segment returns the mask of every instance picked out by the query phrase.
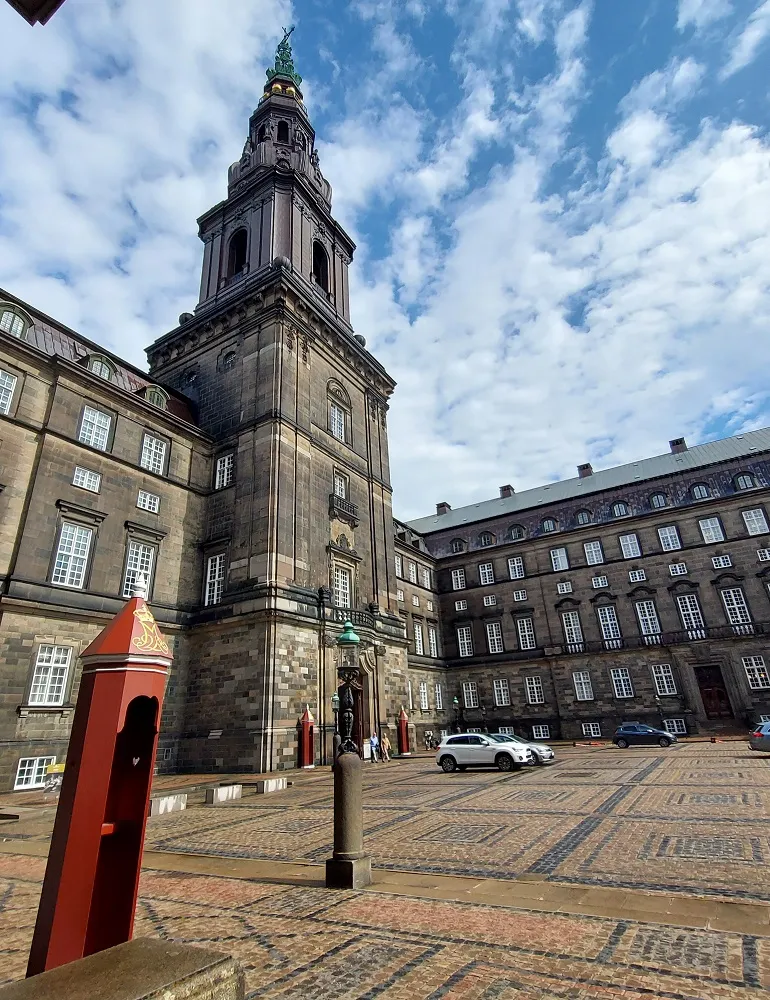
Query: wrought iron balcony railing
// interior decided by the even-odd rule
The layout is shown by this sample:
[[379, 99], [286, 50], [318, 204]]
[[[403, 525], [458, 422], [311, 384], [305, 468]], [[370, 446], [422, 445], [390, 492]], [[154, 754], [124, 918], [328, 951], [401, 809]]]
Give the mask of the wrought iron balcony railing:
[[359, 523], [358, 510], [358, 506], [354, 503], [332, 492], [329, 498], [329, 505], [330, 515], [352, 522], [356, 525]]
[[342, 624], [349, 620], [355, 626], [366, 628], [374, 629], [375, 622], [374, 615], [367, 611], [350, 609], [348, 608], [334, 607], [331, 608], [328, 616], [330, 620]]

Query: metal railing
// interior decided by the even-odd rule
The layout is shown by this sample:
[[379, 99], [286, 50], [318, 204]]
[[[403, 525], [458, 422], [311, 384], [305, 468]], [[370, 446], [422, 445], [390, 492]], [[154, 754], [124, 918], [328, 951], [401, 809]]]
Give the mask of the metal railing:
[[654, 645], [677, 645], [706, 640], [734, 638], [749, 638], [759, 635], [770, 635], [770, 623], [756, 622], [751, 623], [716, 626], [657, 633], [639, 636], [621, 637], [613, 639], [592, 640], [579, 643], [567, 643], [549, 648], [549, 655], [570, 655], [641, 648]]
[[358, 520], [358, 506], [354, 503], [331, 492], [329, 499], [331, 514], [339, 513]]
[[328, 620], [342, 624], [349, 620], [355, 626], [366, 628], [374, 629], [375, 622], [374, 615], [367, 611], [350, 609], [348, 608], [334, 607], [329, 609]]

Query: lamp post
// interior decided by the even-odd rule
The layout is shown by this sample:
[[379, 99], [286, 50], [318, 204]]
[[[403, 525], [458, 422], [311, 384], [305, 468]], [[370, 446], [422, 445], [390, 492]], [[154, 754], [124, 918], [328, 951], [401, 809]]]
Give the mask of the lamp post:
[[355, 723], [353, 683], [359, 674], [358, 657], [360, 640], [350, 621], [346, 621], [336, 643], [340, 647], [342, 663], [338, 666], [338, 677], [341, 683], [339, 699], [340, 740], [338, 753], [333, 764], [334, 782], [334, 845], [332, 858], [326, 860], [326, 886], [336, 888], [358, 888], [371, 884], [371, 858], [364, 854], [361, 762], [353, 735]]
[[340, 705], [339, 693], [335, 690], [331, 696], [331, 703], [334, 721], [333, 742], [332, 764], [331, 767], [334, 768], [334, 763], [338, 756], [341, 739], [338, 726], [338, 717]]
[[453, 731], [458, 734], [461, 731], [459, 721], [460, 704], [457, 696], [455, 696], [452, 703], [454, 714]]

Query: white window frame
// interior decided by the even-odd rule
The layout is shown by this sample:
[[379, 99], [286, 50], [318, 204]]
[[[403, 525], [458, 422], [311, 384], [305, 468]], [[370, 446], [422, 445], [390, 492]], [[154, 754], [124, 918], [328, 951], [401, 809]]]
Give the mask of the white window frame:
[[688, 632], [690, 639], [706, 638], [705, 624], [697, 595], [691, 593], [689, 594], [677, 595], [676, 599], [684, 630]]
[[473, 648], [472, 627], [469, 625], [460, 625], [456, 629], [459, 657], [473, 657]]
[[335, 563], [333, 567], [332, 576], [332, 584], [333, 598], [335, 607], [345, 608], [348, 609], [352, 607], [352, 595], [353, 577], [351, 569], [347, 566], [343, 566], [339, 564]]
[[762, 548], [757, 550], [757, 556], [758, 560], [762, 562], [766, 561], [770, 561], [770, 548]]
[[483, 605], [486, 607], [496, 606], [497, 602], [496, 595], [485, 595], [483, 598]]
[[79, 442], [100, 451], [106, 451], [109, 443], [109, 438], [112, 422], [112, 416], [86, 404], [83, 411], [78, 437]]
[[425, 589], [430, 589], [431, 585], [431, 577], [430, 570], [424, 567], [420, 567], [420, 576], [421, 584]]
[[586, 670], [584, 671], [574, 671], [572, 674], [573, 684], [577, 701], [594, 701], [594, 695], [590, 672]]
[[467, 600], [459, 600], [455, 602], [455, 611], [463, 611], [467, 610], [468, 606]]
[[507, 678], [499, 678], [493, 680], [493, 691], [494, 705], [497, 707], [505, 707], [510, 706], [511, 702], [510, 693], [510, 686]]
[[768, 533], [768, 526], [765, 511], [761, 508], [754, 508], [754, 509], [743, 511], [742, 516], [746, 530], [749, 536], [754, 536]]
[[713, 556], [711, 561], [714, 569], [719, 569], [728, 568], [732, 566], [731, 556], [727, 554], [723, 554], [721, 555]]
[[669, 663], [652, 664], [651, 669], [657, 695], [662, 696], [671, 696], [677, 694], [677, 690], [676, 683], [672, 667]]
[[438, 632], [435, 626], [428, 625], [428, 641], [429, 655], [434, 658], [438, 658], [439, 654], [438, 636]]
[[614, 693], [616, 699], [632, 699], [634, 696], [634, 690], [629, 670], [625, 667], [617, 667], [610, 670]]
[[412, 597], [412, 605], [416, 607], [419, 607], [420, 603], [418, 594], [413, 594]]
[[489, 585], [494, 584], [495, 580], [493, 564], [492, 562], [479, 564], [479, 580], [481, 585]]
[[662, 551], [675, 551], [681, 549], [682, 545], [678, 529], [675, 525], [661, 526], [657, 530]]
[[112, 366], [105, 361], [102, 357], [94, 356], [88, 360], [88, 370], [92, 373], [108, 381], [112, 380], [114, 372]]
[[646, 581], [646, 571], [643, 569], [635, 569], [629, 571], [629, 582], [641, 582]]
[[511, 580], [524, 578], [526, 574], [524, 560], [522, 556], [513, 556], [508, 558], [508, 567], [509, 577]]
[[451, 570], [452, 590], [455, 591], [465, 589], [466, 585], [465, 572], [464, 568], [459, 568]]
[[167, 446], [168, 442], [148, 432], [144, 432], [142, 440], [142, 447], [139, 465], [144, 469], [157, 475], [164, 475]]
[[206, 571], [204, 595], [204, 606], [212, 606], [221, 602], [224, 589], [226, 552], [219, 552], [208, 557], [206, 561]]
[[396, 594], [396, 598], [398, 602], [404, 602], [405, 600], [404, 591], [401, 589], [397, 589]]
[[528, 704], [532, 705], [545, 703], [544, 690], [541, 675], [527, 675], [525, 678], [525, 684], [526, 700]]
[[72, 484], [73, 486], [98, 494], [101, 486], [101, 474], [77, 465], [74, 470]]
[[413, 622], [413, 628], [415, 651], [415, 655], [424, 655], [424, 644], [423, 627], [421, 623], [417, 622]]
[[514, 590], [512, 593], [512, 598], [514, 602], [523, 602], [527, 600], [527, 590]]
[[11, 309], [5, 308], [0, 311], [0, 330], [10, 333], [14, 337], [21, 338], [26, 328], [26, 324], [23, 318]]
[[601, 738], [601, 728], [599, 723], [593, 722], [584, 723], [582, 725], [582, 732], [584, 737], [595, 738]]
[[63, 705], [66, 693], [72, 654], [72, 647], [50, 644], [41, 644], [38, 648], [27, 704], [31, 706], [59, 707]]
[[150, 595], [156, 556], [156, 546], [140, 539], [130, 538], [127, 545], [123, 581], [121, 593], [124, 598], [131, 598], [137, 578], [141, 575], [146, 579], [146, 593]]
[[[709, 488], [704, 484], [700, 483], [694, 485], [691, 490], [692, 497], [697, 501], [701, 501], [710, 499], [710, 493]], [[700, 491], [703, 491], [703, 495], [700, 495]]]
[[[215, 489], [219, 490], [231, 485], [234, 480], [234, 453], [230, 452], [217, 458], [215, 472]], [[336, 490], [337, 473], [335, 474], [335, 494]]]
[[485, 629], [489, 654], [495, 654], [505, 652], [504, 647], [502, 631], [502, 627], [500, 622], [486, 622]]
[[94, 533], [93, 528], [73, 522], [63, 521], [60, 528], [51, 579], [53, 585], [79, 589], [84, 589]]
[[743, 590], [739, 587], [721, 589], [720, 593], [728, 623], [733, 626], [744, 626], [751, 625], [752, 619]]
[[[21, 758], [17, 764], [14, 783], [14, 790], [39, 788], [45, 785], [47, 767], [56, 763], [56, 756], [42, 756], [36, 757]], [[30, 781], [23, 781], [21, 777], [27, 777], [27, 772], [29, 772]], [[22, 766], [29, 764], [33, 763], [31, 769]], [[25, 773], [22, 775], [23, 769]]]
[[651, 509], [665, 509], [668, 505], [666, 494], [660, 493], [656, 493], [651, 495], [650, 500], [650, 505]]
[[589, 566], [602, 564], [605, 560], [601, 541], [594, 540], [583, 543], [586, 562]]
[[344, 443], [346, 442], [346, 434], [347, 414], [343, 407], [338, 403], [330, 400], [329, 407], [329, 429], [331, 434], [338, 440]]
[[564, 581], [557, 583], [557, 593], [561, 595], [568, 594], [573, 592], [573, 586], [571, 581]]
[[550, 739], [550, 727], [545, 724], [533, 724], [532, 727], [533, 740], [546, 740]]
[[566, 547], [558, 547], [550, 550], [550, 555], [553, 572], [557, 572], [564, 571], [569, 569], [569, 559]]
[[679, 561], [669, 565], [669, 574], [673, 577], [687, 575], [688, 572], [687, 565], [684, 561]]
[[442, 688], [440, 682], [436, 682], [434, 686], [435, 708], [437, 712], [443, 710], [443, 693]]
[[[344, 474], [336, 470], [333, 472], [333, 494], [338, 498], [348, 500], [349, 482], [348, 477]], [[397, 561], [400, 557], [396, 555]]]
[[574, 610], [561, 612], [562, 626], [566, 645], [569, 652], [577, 652], [582, 651], [584, 644], [582, 628], [578, 611]]
[[419, 682], [418, 690], [419, 706], [421, 711], [429, 711], [428, 683], [424, 681]]
[[147, 491], [141, 490], [138, 493], [136, 507], [146, 510], [152, 513], [158, 513], [160, 505], [160, 497]]
[[394, 562], [395, 566], [395, 572], [397, 577], [403, 578], [403, 560], [401, 554], [396, 554]]
[[416, 563], [412, 561], [408, 561], [408, 578], [410, 583], [417, 584], [418, 580], [417, 569]]
[[751, 690], [763, 690], [770, 689], [770, 675], [765, 664], [764, 657], [760, 655], [751, 655], [742, 657], [743, 666], [746, 674], [748, 685]]
[[7, 415], [10, 411], [13, 397], [18, 379], [15, 375], [4, 370], [0, 370], [0, 414]]
[[619, 536], [619, 543], [623, 559], [637, 558], [641, 557], [641, 549], [637, 533], [629, 533]]
[[725, 538], [721, 523], [718, 517], [710, 517], [699, 520], [699, 527], [704, 543], [708, 544], [712, 544], [724, 541]]
[[641, 634], [645, 639], [647, 643], [652, 640], [655, 645], [660, 641], [660, 636], [661, 632], [660, 621], [654, 600], [650, 599], [645, 599], [635, 602], [635, 610]]
[[601, 633], [605, 648], [621, 648], [622, 644], [622, 635], [616, 609], [613, 605], [599, 605], [596, 609]]
[[608, 588], [608, 578], [606, 575], [594, 576], [591, 581], [593, 589], [604, 589]]
[[673, 735], [687, 735], [687, 728], [685, 719], [681, 718], [671, 718], [669, 719], [663, 719], [663, 726], [665, 731]]
[[519, 649], [523, 651], [537, 648], [536, 634], [534, 628], [534, 621], [532, 617], [516, 618], [517, 633]]
[[477, 682], [473, 681], [467, 681], [462, 683], [463, 702], [465, 709], [474, 709], [479, 707], [478, 690]]

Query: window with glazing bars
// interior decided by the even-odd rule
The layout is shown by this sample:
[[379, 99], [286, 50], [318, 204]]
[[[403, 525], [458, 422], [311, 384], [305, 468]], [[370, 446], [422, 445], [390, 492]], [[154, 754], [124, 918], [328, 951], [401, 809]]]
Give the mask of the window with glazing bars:
[[743, 592], [741, 588], [728, 588], [721, 591], [721, 596], [729, 623], [733, 625], [746, 624], [751, 623], [751, 616]]
[[544, 740], [550, 738], [550, 729], [548, 725], [539, 724], [541, 725], [533, 725], [532, 728], [533, 740]]
[[422, 711], [427, 711], [429, 708], [428, 687], [427, 682], [420, 682], [418, 691], [419, 695], [419, 706]]
[[417, 567], [415, 563], [409, 560], [408, 565], [408, 575], [409, 581], [413, 583], [417, 583]]
[[652, 665], [652, 672], [657, 694], [662, 696], [667, 695], [675, 695], [677, 691], [673, 671], [669, 663]]
[[484, 563], [479, 565], [479, 580], [482, 585], [487, 585], [495, 583], [494, 577], [493, 564], [491, 563]]
[[551, 549], [550, 554], [553, 571], [559, 571], [569, 569], [569, 564], [568, 557], [566, 548], [560, 546], [559, 548]]
[[51, 579], [53, 584], [83, 589], [88, 558], [93, 533], [92, 529], [64, 521], [61, 528], [58, 546]]
[[418, 655], [424, 655], [424, 651], [423, 628], [421, 623], [415, 622], [413, 626], [414, 634], [415, 653]]
[[724, 541], [724, 535], [719, 518], [715, 517], [708, 518], [699, 520], [699, 525], [702, 536], [704, 542], [708, 544]]
[[486, 623], [486, 631], [489, 653], [500, 653], [504, 651], [501, 624], [497, 622]]
[[429, 653], [431, 657], [439, 657], [437, 629], [432, 626], [428, 626], [428, 631]]
[[764, 658], [760, 655], [750, 655], [742, 658], [743, 665], [745, 670], [749, 687], [753, 690], [757, 690], [770, 688], [770, 676], [766, 668]]
[[578, 611], [568, 611], [562, 613], [562, 618], [565, 640], [568, 646], [582, 645], [583, 641], [583, 635]]
[[681, 549], [681, 543], [678, 531], [675, 526], [658, 527], [658, 533], [660, 541], [661, 547], [664, 551], [669, 551]]
[[59, 706], [63, 704], [72, 651], [70, 647], [46, 644], [39, 647], [29, 695], [28, 704], [42, 706]]
[[604, 562], [602, 547], [600, 541], [592, 541], [584, 543], [585, 558], [588, 565], [597, 565]]
[[90, 470], [80, 467], [75, 467], [72, 484], [77, 487], [96, 493], [100, 492], [101, 475]]
[[457, 635], [459, 655], [462, 657], [469, 657], [473, 655], [472, 634], [471, 626], [459, 626], [457, 629]]
[[351, 606], [351, 574], [349, 569], [339, 566], [334, 566], [333, 579], [334, 602], [337, 607], [348, 608]]
[[758, 535], [768, 532], [768, 524], [763, 509], [758, 508], [750, 510], [743, 511], [742, 515], [747, 531], [749, 535]]
[[536, 649], [536, 640], [533, 621], [533, 618], [518, 618], [516, 622], [519, 645], [521, 650]]
[[540, 675], [530, 675], [525, 678], [526, 699], [529, 704], [541, 704], [545, 702], [542, 680]]
[[611, 677], [616, 698], [632, 698], [634, 693], [628, 668], [613, 668], [611, 671]]
[[435, 707], [437, 711], [443, 711], [443, 694], [441, 684], [437, 682], [434, 687], [435, 703]]
[[653, 600], [642, 600], [635, 603], [637, 617], [639, 622], [640, 630], [643, 636], [658, 635], [661, 630], [656, 608]]
[[140, 460], [141, 467], [150, 471], [156, 474], [162, 474], [164, 469], [165, 456], [166, 452], [166, 442], [149, 434], [145, 434], [143, 438], [142, 449]]
[[0, 414], [9, 414], [11, 403], [17, 380], [17, 377], [5, 371], [0, 370]]
[[[340, 473], [336, 472], [334, 474], [334, 495], [341, 499], [347, 499], [348, 489], [348, 480], [346, 476]], [[396, 560], [401, 559], [397, 555]]]
[[636, 558], [641, 556], [641, 550], [638, 537], [635, 533], [630, 533], [619, 536], [619, 541], [623, 559]]
[[452, 589], [456, 590], [465, 589], [465, 572], [463, 568], [453, 570], [451, 575], [452, 583]]
[[684, 628], [699, 637], [705, 636], [704, 627], [704, 622], [697, 597], [693, 594], [677, 595], [677, 602]]
[[145, 491], [139, 491], [136, 506], [139, 508], [155, 513], [159, 512], [160, 501], [160, 497]]
[[80, 442], [100, 450], [105, 450], [108, 444], [111, 420], [109, 415], [86, 405], [83, 412], [79, 436]]
[[597, 614], [600, 626], [602, 637], [605, 641], [612, 641], [621, 639], [621, 632], [617, 616], [615, 607], [610, 605], [597, 606]]
[[464, 682], [462, 686], [464, 707], [470, 709], [477, 708], [479, 704], [477, 682]]
[[493, 693], [495, 706], [500, 707], [509, 706], [511, 702], [510, 697], [509, 681], [505, 678], [493, 680]]
[[329, 412], [329, 416], [330, 430], [333, 436], [344, 443], [346, 437], [345, 432], [345, 412], [341, 407], [334, 403], [330, 403]]
[[519, 556], [515, 556], [508, 559], [508, 567], [510, 579], [520, 579], [525, 577], [525, 570], [523, 557]]
[[217, 604], [221, 600], [224, 588], [225, 566], [225, 553], [219, 553], [208, 558], [207, 563], [206, 582], [204, 600], [206, 606]]
[[578, 671], [573, 673], [573, 682], [577, 700], [582, 701], [593, 700], [593, 690], [589, 671]]
[[146, 582], [148, 595], [150, 591], [155, 552], [154, 546], [134, 540], [130, 540], [128, 545], [126, 561], [126, 566], [122, 591], [122, 597], [127, 598], [132, 597], [137, 578], [142, 575]]

